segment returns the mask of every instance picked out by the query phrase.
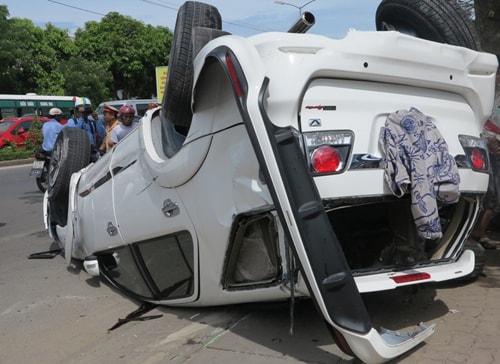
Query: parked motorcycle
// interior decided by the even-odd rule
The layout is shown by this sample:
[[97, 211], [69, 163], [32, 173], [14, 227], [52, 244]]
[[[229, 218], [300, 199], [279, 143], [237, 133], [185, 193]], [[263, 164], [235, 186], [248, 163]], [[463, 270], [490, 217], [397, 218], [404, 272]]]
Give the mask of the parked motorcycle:
[[49, 169], [50, 157], [47, 153], [42, 150], [35, 151], [34, 159], [35, 158], [33, 163], [32, 168], [30, 172], [30, 176], [36, 177], [36, 183], [40, 191], [44, 193], [47, 189], [48, 183], [48, 177]]

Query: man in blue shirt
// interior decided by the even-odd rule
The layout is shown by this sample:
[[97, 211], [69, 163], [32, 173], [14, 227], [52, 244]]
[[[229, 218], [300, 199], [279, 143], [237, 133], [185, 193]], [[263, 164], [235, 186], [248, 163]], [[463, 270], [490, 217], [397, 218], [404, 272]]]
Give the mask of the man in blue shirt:
[[43, 124], [42, 129], [43, 139], [42, 148], [47, 154], [51, 154], [53, 150], [55, 142], [59, 133], [64, 127], [60, 122], [63, 116], [62, 111], [58, 108], [51, 108], [49, 111], [49, 115], [53, 118]]
[[106, 134], [105, 128], [101, 120], [94, 120], [88, 117], [92, 114], [92, 109], [89, 99], [84, 98], [86, 104], [75, 105], [75, 109], [76, 117], [68, 120], [67, 125], [70, 127], [76, 127], [84, 129], [88, 134], [92, 152], [91, 159], [92, 161], [96, 161], [99, 157], [98, 148]]

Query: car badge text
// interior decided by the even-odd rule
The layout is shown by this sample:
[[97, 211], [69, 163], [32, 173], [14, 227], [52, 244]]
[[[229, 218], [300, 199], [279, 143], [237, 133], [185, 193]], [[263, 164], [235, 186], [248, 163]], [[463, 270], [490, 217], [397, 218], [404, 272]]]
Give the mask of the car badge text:
[[304, 107], [306, 108], [305, 109], [309, 110], [313, 109], [329, 111], [336, 110], [336, 105], [309, 105]]

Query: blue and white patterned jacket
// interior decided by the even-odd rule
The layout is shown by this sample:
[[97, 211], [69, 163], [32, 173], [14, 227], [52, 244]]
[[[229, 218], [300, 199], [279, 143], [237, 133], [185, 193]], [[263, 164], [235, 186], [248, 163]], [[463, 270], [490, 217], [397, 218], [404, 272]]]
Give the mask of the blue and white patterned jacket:
[[438, 201], [448, 204], [456, 203], [460, 195], [459, 188], [460, 178], [455, 160], [448, 152], [448, 145], [433, 122], [432, 118], [425, 115], [415, 108], [408, 110], [399, 110], [389, 115], [381, 134], [381, 147], [385, 154], [385, 181], [394, 195], [400, 197], [407, 193], [411, 193], [411, 210], [419, 236], [428, 239], [440, 238], [442, 234], [437, 202]]

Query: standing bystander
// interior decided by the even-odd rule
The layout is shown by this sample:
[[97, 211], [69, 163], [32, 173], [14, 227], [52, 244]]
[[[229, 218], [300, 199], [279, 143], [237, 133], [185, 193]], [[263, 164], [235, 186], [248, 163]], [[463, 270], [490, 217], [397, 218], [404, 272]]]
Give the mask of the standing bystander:
[[107, 152], [112, 148], [114, 144], [109, 141], [111, 141], [110, 137], [113, 129], [120, 124], [119, 119], [118, 121], [117, 115], [119, 114], [119, 110], [112, 106], [105, 104], [103, 108], [103, 117], [105, 125], [106, 130], [106, 134], [100, 147], [99, 148], [100, 153], [103, 154]]
[[80, 128], [86, 131], [91, 145], [91, 161], [95, 162], [99, 157], [99, 153], [98, 148], [101, 144], [106, 134], [105, 128], [101, 120], [95, 120], [89, 117], [93, 112], [90, 100], [86, 98], [78, 98], [75, 104], [76, 117], [68, 120], [67, 125], [70, 127], [75, 127]]
[[59, 133], [64, 127], [61, 123], [63, 116], [63, 112], [58, 108], [52, 108], [49, 110], [49, 114], [52, 118], [48, 121], [43, 124], [42, 129], [43, 140], [42, 147], [43, 151], [50, 155], [53, 150], [55, 142]]
[[134, 122], [135, 111], [133, 107], [129, 105], [123, 105], [119, 110], [121, 122], [118, 126], [114, 128], [111, 134], [110, 140], [110, 144], [115, 145], [128, 134], [137, 126]]

